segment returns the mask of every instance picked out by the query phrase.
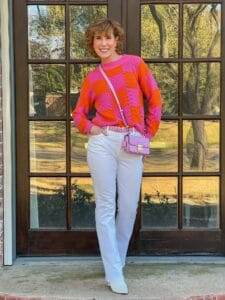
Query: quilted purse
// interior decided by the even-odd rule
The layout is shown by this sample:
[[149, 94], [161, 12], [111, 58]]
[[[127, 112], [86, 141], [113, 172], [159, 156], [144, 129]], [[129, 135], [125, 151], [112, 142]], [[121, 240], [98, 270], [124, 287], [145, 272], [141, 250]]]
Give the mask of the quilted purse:
[[[143, 136], [137, 136], [133, 135], [128, 132], [125, 136], [124, 134], [124, 139], [122, 143], [122, 147], [126, 152], [130, 153], [147, 155], [150, 154], [149, 144], [149, 140], [147, 137]], [[108, 77], [100, 65], [99, 68], [101, 73], [105, 79], [109, 86], [114, 96], [118, 106], [123, 121], [126, 127], [129, 129], [129, 127], [127, 123], [122, 109], [119, 100], [113, 87]]]
[[124, 139], [122, 143], [122, 147], [126, 152], [131, 153], [141, 154], [146, 155], [150, 154], [149, 143], [149, 139], [143, 136], [136, 136], [129, 133], [124, 136]]

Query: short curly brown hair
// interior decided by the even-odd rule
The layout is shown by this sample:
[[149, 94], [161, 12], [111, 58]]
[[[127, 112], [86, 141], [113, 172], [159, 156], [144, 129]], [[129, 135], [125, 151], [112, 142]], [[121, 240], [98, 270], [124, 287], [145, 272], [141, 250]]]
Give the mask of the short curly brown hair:
[[111, 32], [113, 32], [114, 36], [118, 39], [117, 43], [116, 52], [120, 54], [123, 52], [124, 31], [119, 22], [108, 18], [106, 19], [101, 19], [92, 24], [90, 24], [85, 33], [87, 44], [90, 52], [94, 57], [98, 57], [93, 47], [93, 40], [96, 33], [103, 34], [101, 33], [107, 34]]

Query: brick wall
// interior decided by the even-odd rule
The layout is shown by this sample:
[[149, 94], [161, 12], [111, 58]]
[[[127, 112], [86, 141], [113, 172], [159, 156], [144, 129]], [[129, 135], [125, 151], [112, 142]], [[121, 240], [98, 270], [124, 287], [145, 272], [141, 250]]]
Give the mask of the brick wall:
[[[3, 135], [2, 118], [2, 72], [1, 53], [1, 42], [0, 44], [0, 265], [4, 264], [3, 263], [3, 143], [2, 139]], [[1, 36], [1, 27], [0, 29], [0, 38]]]

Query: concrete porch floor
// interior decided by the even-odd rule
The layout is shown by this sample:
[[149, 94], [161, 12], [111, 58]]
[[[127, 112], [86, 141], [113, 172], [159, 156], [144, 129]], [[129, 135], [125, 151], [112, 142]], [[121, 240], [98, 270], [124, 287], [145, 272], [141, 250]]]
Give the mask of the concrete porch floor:
[[111, 292], [104, 282], [104, 276], [102, 264], [99, 257], [39, 257], [17, 258], [13, 266], [4, 266], [0, 267], [0, 299], [16, 299], [36, 297], [35, 299], [53, 299], [106, 300], [110, 299], [137, 300], [161, 300], [195, 299], [220, 300], [225, 299], [225, 257], [198, 256], [172, 257], [128, 257], [124, 273], [129, 287], [129, 295], [118, 295]]

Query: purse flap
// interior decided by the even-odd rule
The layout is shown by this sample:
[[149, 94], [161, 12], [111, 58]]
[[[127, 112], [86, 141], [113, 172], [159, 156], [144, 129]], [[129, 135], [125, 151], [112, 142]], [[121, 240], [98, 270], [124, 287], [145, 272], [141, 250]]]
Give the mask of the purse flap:
[[139, 136], [131, 135], [130, 134], [126, 137], [129, 139], [129, 144], [135, 146], [139, 145], [143, 145], [145, 147], [149, 147], [149, 139], [143, 136]]

